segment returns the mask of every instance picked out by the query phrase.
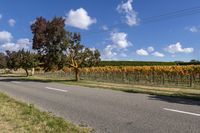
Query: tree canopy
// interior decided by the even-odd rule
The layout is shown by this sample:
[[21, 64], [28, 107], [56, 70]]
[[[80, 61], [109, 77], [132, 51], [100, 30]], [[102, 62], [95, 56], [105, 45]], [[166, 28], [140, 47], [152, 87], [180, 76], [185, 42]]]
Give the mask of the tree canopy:
[[37, 55], [33, 53], [29, 52], [31, 51], [25, 51], [23, 48], [22, 50], [16, 51], [6, 51], [7, 55], [6, 58], [7, 62], [7, 66], [9, 69], [13, 69], [16, 70], [20, 68], [24, 69], [26, 73], [26, 76], [29, 76], [28, 70], [35, 67], [38, 63], [37, 59]]
[[63, 53], [65, 49], [66, 51], [67, 45], [67, 32], [65, 29], [65, 20], [61, 17], [56, 17], [49, 21], [42, 17], [40, 17], [36, 19], [35, 23], [31, 25], [31, 29], [33, 34], [33, 44], [32, 48], [38, 52], [41, 56], [41, 58], [40, 58], [44, 65], [44, 69], [45, 71], [49, 71], [53, 69], [54, 68], [59, 68], [63, 62]]
[[80, 34], [75, 33], [71, 33], [70, 36], [68, 48], [66, 50], [67, 65], [74, 68], [76, 79], [78, 82], [79, 78], [79, 68], [84, 67], [89, 67], [98, 65], [98, 64], [100, 61], [100, 54], [98, 50], [97, 49], [93, 50], [90, 49], [85, 47], [85, 46], [81, 44], [81, 38]]

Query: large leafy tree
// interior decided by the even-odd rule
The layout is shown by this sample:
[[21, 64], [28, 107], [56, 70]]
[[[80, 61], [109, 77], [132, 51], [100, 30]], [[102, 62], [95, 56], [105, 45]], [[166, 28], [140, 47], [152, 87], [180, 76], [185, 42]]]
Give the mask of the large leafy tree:
[[36, 19], [35, 23], [31, 25], [31, 29], [34, 36], [33, 37], [33, 46], [32, 48], [38, 52], [41, 56], [41, 60], [44, 64], [44, 69], [45, 71], [49, 71], [55, 68], [58, 68], [59, 70], [60, 66], [64, 66], [61, 64], [64, 63], [63, 58], [64, 57], [63, 52], [67, 47], [66, 39], [67, 35], [67, 31], [65, 29], [65, 20], [61, 17], [56, 17], [49, 21], [42, 17], [40, 17]]
[[92, 50], [88, 48], [81, 44], [81, 38], [80, 34], [74, 33], [70, 33], [68, 37], [69, 42], [68, 47], [66, 50], [66, 52], [67, 64], [74, 69], [76, 81], [78, 81], [80, 78], [80, 70], [78, 70], [82, 67], [89, 67], [97, 65], [100, 61], [100, 52], [96, 49], [97, 50]]

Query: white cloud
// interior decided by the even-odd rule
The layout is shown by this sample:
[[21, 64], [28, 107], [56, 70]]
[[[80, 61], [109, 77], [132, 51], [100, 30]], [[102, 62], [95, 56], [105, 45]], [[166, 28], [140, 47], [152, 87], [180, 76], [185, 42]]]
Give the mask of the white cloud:
[[138, 24], [139, 22], [139, 18], [137, 17], [137, 13], [133, 8], [132, 4], [133, 0], [127, 0], [127, 2], [123, 2], [117, 6], [117, 11], [120, 13], [125, 15], [125, 17], [126, 21], [125, 21], [129, 26], [133, 26]]
[[180, 42], [175, 43], [177, 44], [173, 44], [169, 45], [167, 48], [165, 48], [166, 51], [173, 54], [178, 53], [192, 53], [194, 50], [194, 48], [182, 48], [182, 46]]
[[18, 40], [17, 41], [16, 43], [8, 42], [5, 43], [1, 45], [1, 48], [4, 50], [17, 51], [22, 49], [29, 50], [31, 45], [31, 43], [29, 39], [25, 38], [22, 38]]
[[3, 44], [2, 43], [1, 48], [4, 50], [17, 51], [17, 49], [15, 43], [8, 42]]
[[102, 30], [106, 31], [110, 29], [105, 25], [103, 25], [102, 28]]
[[159, 57], [163, 57], [166, 56], [162, 53], [155, 51], [157, 52], [152, 53], [153, 56]]
[[141, 56], [148, 56], [149, 54], [146, 50], [142, 49], [140, 49], [136, 51], [137, 54]]
[[129, 41], [128, 40], [127, 34], [123, 32], [112, 32], [110, 35], [109, 42], [110, 40], [109, 45], [108, 45], [104, 48], [102, 57], [105, 59], [112, 59], [116, 60], [119, 57], [125, 57], [127, 56], [125, 52], [126, 50], [127, 52], [127, 48], [133, 44]]
[[90, 49], [90, 50], [94, 52], [96, 49], [97, 48], [93, 47], [88, 49]]
[[10, 42], [11, 41], [13, 37], [11, 33], [7, 31], [0, 31], [0, 42]]
[[9, 19], [8, 22], [11, 27], [13, 27], [16, 23], [17, 22], [13, 19]]
[[97, 22], [97, 20], [90, 17], [85, 9], [81, 8], [80, 8], [76, 10], [70, 10], [66, 15], [66, 23], [65, 21], [66, 25], [67, 25], [78, 28], [86, 30], [90, 27], [89, 26]]
[[150, 46], [147, 48], [148, 53], [149, 52], [153, 52], [154, 51], [154, 47]]
[[130, 43], [132, 42], [129, 42], [127, 38], [127, 34], [123, 32], [113, 32], [112, 34], [111, 32], [111, 37], [110, 38], [112, 42], [112, 44], [116, 46], [118, 48], [122, 48], [123, 49], [128, 47], [133, 44]]
[[28, 38], [22, 38], [16, 41], [18, 42], [16, 43], [19, 47], [19, 49], [24, 49], [22, 48], [27, 49], [29, 49], [32, 43]]
[[113, 52], [113, 48], [114, 49], [112, 45], [107, 45], [105, 49], [104, 48], [103, 53], [104, 55], [102, 56], [106, 59], [110, 59], [114, 58], [117, 54], [116, 52]]

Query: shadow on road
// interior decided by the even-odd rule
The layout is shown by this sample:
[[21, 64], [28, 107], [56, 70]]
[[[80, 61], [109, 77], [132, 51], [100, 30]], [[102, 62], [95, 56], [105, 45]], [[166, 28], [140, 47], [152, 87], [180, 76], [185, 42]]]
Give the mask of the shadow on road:
[[[190, 105], [195, 105], [200, 106], [200, 100], [194, 100], [182, 98], [171, 97], [165, 96], [151, 95], [149, 97], [150, 100], [158, 100], [171, 103], [185, 104]], [[200, 95], [199, 96], [200, 98]]]
[[[10, 76], [8, 77], [0, 76], [0, 83], [1, 81], [4, 82], [18, 81], [23, 82], [38, 82], [42, 83], [55, 82], [64, 82], [62, 81], [69, 82], [73, 82], [74, 81], [75, 83], [75, 80], [65, 80], [57, 79], [59, 80], [53, 79], [44, 79], [46, 80], [38, 79], [26, 79], [26, 76]], [[25, 79], [22, 79], [23, 78]]]

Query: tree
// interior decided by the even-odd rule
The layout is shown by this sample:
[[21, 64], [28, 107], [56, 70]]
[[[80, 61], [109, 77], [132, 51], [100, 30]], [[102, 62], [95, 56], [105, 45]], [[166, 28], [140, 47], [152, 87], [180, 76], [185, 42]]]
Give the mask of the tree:
[[37, 66], [38, 64], [37, 55], [33, 53], [32, 53], [29, 51], [24, 51], [24, 49], [20, 50], [18, 52], [20, 55], [21, 60], [20, 61], [20, 67], [25, 70], [27, 78], [29, 75], [29, 74], [28, 70]]
[[24, 69], [26, 73], [26, 76], [29, 76], [28, 69], [35, 68], [33, 67], [37, 66], [38, 63], [37, 59], [37, 55], [33, 53], [32, 53], [29, 51], [24, 51], [24, 49], [18, 51], [17, 52], [15, 51], [9, 52], [11, 51], [6, 51], [7, 55], [7, 66], [9, 69], [13, 69], [16, 70], [20, 68]]
[[6, 68], [7, 64], [6, 57], [4, 53], [0, 53], [0, 69], [2, 69]]
[[44, 64], [44, 69], [45, 71], [49, 71], [55, 68], [61, 69], [60, 68], [60, 66], [64, 66], [62, 65], [63, 61], [63, 52], [67, 47], [66, 38], [67, 32], [65, 29], [65, 20], [61, 17], [56, 17], [52, 19], [54, 20], [49, 21], [42, 17], [38, 17], [40, 18], [37, 18], [35, 23], [31, 25], [31, 29], [34, 36], [33, 37], [33, 46], [32, 48], [38, 52], [41, 56], [41, 60]]
[[88, 48], [87, 48], [80, 44], [81, 40], [81, 38], [80, 34], [74, 33], [72, 34], [71, 32], [68, 37], [69, 42], [68, 49], [67, 47], [66, 52], [67, 64], [74, 69], [76, 81], [78, 81], [80, 78], [80, 70], [78, 70], [82, 67], [89, 67], [97, 65], [100, 61], [100, 54], [98, 50], [92, 50]]
[[195, 59], [193, 59], [189, 61], [191, 62], [189, 63], [200, 63], [200, 61]]
[[6, 53], [7, 67], [10, 69], [16, 70], [20, 68], [20, 64], [21, 60], [20, 55], [18, 52], [14, 51], [10, 52], [12, 51], [7, 50]]

